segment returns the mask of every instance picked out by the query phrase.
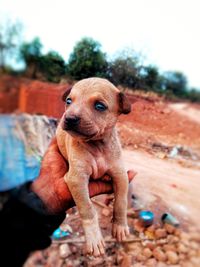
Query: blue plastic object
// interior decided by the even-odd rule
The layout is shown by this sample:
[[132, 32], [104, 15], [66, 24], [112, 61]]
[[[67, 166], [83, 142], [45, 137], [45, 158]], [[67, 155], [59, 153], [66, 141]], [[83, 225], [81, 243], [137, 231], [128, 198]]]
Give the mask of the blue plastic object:
[[139, 214], [139, 219], [143, 226], [147, 227], [153, 224], [154, 216], [153, 212], [149, 211], [140, 211]]
[[71, 234], [67, 231], [63, 231], [60, 227], [58, 228], [53, 232], [52, 237], [54, 239], [61, 239], [61, 238], [69, 236]]
[[170, 224], [176, 227], [177, 227], [181, 224], [179, 222], [172, 214], [168, 213], [164, 213], [161, 218], [162, 222], [165, 223]]

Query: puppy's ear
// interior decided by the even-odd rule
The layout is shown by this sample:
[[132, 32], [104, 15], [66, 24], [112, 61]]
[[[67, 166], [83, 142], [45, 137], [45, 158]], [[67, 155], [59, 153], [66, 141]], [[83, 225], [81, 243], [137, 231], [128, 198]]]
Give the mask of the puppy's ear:
[[67, 97], [70, 93], [72, 88], [70, 88], [72, 87], [68, 88], [66, 92], [62, 95], [62, 101], [64, 101], [65, 102]]
[[125, 114], [127, 114], [131, 112], [131, 104], [126, 96], [126, 95], [121, 92], [119, 94], [119, 112]]

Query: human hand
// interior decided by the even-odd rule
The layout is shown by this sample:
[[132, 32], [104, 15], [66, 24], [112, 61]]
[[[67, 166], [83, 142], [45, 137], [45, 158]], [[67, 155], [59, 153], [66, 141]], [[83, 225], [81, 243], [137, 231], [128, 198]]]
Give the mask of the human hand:
[[[75, 205], [71, 194], [63, 178], [68, 169], [68, 165], [66, 161], [60, 153], [58, 148], [56, 139], [54, 138], [51, 143], [44, 157], [42, 162], [40, 174], [38, 178], [33, 182], [30, 189], [42, 200], [49, 213], [55, 214], [58, 213], [63, 212]], [[90, 197], [92, 197], [100, 194], [111, 193], [113, 192], [112, 183], [106, 178], [102, 177], [102, 179], [97, 180], [93, 180], [89, 182], [89, 193]], [[136, 174], [134, 171], [128, 171], [128, 176], [129, 182], [133, 179]]]

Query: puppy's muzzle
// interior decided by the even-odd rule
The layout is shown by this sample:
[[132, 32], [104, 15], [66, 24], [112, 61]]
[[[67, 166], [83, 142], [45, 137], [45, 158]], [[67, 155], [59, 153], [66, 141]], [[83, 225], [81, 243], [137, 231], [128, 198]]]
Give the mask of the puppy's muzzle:
[[77, 128], [78, 125], [79, 127], [80, 121], [80, 117], [74, 116], [72, 117], [66, 117], [64, 121], [64, 128], [67, 130], [73, 129], [72, 130]]

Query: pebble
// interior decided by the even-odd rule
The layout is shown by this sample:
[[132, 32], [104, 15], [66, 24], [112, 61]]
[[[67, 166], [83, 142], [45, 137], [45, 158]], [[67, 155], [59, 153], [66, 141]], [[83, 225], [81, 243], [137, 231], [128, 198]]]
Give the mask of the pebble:
[[180, 243], [177, 245], [177, 252], [181, 253], [185, 253], [184, 254], [188, 252], [188, 249], [184, 244]]
[[167, 233], [165, 229], [160, 228], [156, 230], [155, 231], [155, 235], [156, 239], [164, 238], [167, 237]]
[[153, 256], [159, 261], [166, 261], [167, 258], [165, 254], [161, 249], [162, 248], [158, 247], [154, 249], [153, 252]]
[[175, 229], [176, 230], [174, 226], [166, 223], [165, 222], [164, 227], [167, 232], [167, 233], [171, 234], [175, 233]]
[[139, 253], [140, 255], [142, 251], [142, 247], [140, 243], [127, 243], [126, 245], [125, 243], [124, 249], [125, 247], [125, 252], [127, 252], [130, 256], [131, 254], [133, 258], [136, 258]]
[[179, 259], [181, 260], [185, 260], [187, 256], [186, 254], [180, 253], [179, 254]]
[[197, 241], [200, 242], [200, 233], [198, 232], [192, 232], [190, 235], [191, 240]]
[[70, 254], [71, 256], [71, 251], [69, 245], [67, 244], [61, 244], [59, 248], [59, 254], [61, 258], [67, 258]]
[[190, 249], [188, 249], [188, 256], [191, 257], [198, 255], [196, 254], [198, 253], [194, 250]]
[[175, 246], [176, 245], [170, 244], [166, 244], [163, 246], [163, 250], [166, 252], [168, 251], [172, 251], [176, 252], [177, 250]]
[[172, 264], [177, 264], [179, 260], [177, 253], [173, 251], [167, 251], [166, 254], [168, 261]]
[[132, 263], [132, 256], [130, 255], [124, 255], [123, 259], [121, 263], [120, 267], [131, 267]]
[[105, 264], [105, 259], [102, 257], [97, 257], [99, 258], [95, 258], [90, 261], [89, 263], [88, 261], [88, 267], [94, 267], [98, 265], [103, 266], [104, 262]]
[[138, 219], [134, 219], [133, 224], [133, 226], [134, 230], [140, 233], [144, 232], [144, 229], [146, 228], [143, 227]]
[[148, 247], [144, 248], [142, 253], [147, 259], [151, 257], [153, 254], [151, 250], [149, 249], [151, 248], [146, 248]]
[[146, 261], [147, 257], [145, 255], [139, 254], [136, 256], [136, 260], [142, 262]]
[[200, 258], [198, 257], [192, 257], [191, 259], [190, 257], [190, 262], [193, 264], [195, 264], [193, 265], [199, 267], [200, 265]]
[[199, 244], [196, 242], [192, 241], [191, 243], [190, 241], [190, 248], [195, 249], [193, 250], [198, 250], [199, 248]]
[[150, 249], [151, 250], [155, 249], [156, 248], [156, 244], [153, 242], [148, 242], [147, 244], [146, 242], [146, 247]]
[[150, 258], [152, 259], [148, 259], [145, 263], [145, 266], [152, 267], [158, 266], [157, 265], [157, 260], [154, 258]]

